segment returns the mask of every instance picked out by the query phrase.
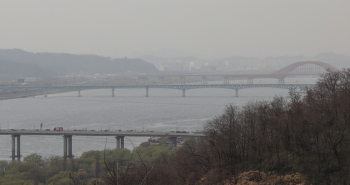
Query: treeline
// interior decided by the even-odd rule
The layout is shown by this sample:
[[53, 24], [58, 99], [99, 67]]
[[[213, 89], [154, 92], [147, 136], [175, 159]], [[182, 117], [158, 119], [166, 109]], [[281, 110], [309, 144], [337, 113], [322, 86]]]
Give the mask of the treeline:
[[58, 156], [53, 156], [45, 158], [35, 153], [25, 157], [22, 162], [12, 161], [13, 162], [4, 161], [0, 161], [0, 185], [62, 185], [85, 184], [93, 184], [105, 182], [103, 178], [106, 171], [106, 164], [118, 163], [118, 170], [122, 171], [125, 169], [130, 168], [131, 164], [138, 164], [141, 160], [145, 163], [150, 163], [157, 160], [162, 154], [172, 155], [176, 149], [147, 142], [142, 144], [132, 151], [125, 149], [108, 149], [101, 151], [90, 151], [83, 153], [81, 157], [70, 160], [64, 161], [62, 157]]
[[95, 55], [81, 55], [62, 53], [34, 53], [28, 52], [18, 49], [0, 49], [0, 61], [12, 62], [12, 64], [8, 64], [8, 67], [15, 72], [9, 78], [13, 76], [20, 77], [24, 73], [16, 69], [25, 67], [26, 65], [27, 70], [24, 74], [32, 76], [25, 76], [28, 77], [38, 77], [36, 78], [56, 76], [58, 75], [63, 76], [67, 74], [71, 75], [73, 74], [77, 75], [84, 74], [92, 75], [96, 73], [103, 74], [132, 73], [148, 73], [153, 74], [159, 72], [154, 65], [139, 59], [132, 59], [124, 58], [112, 59], [108, 57], [104, 57]]

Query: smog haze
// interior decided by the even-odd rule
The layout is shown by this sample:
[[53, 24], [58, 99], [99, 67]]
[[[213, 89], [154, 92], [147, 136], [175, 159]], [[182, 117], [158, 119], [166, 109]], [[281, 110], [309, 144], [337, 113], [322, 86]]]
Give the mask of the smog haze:
[[288, 1], [267, 0], [263, 1], [202, 1], [198, 0], [186, 1], [162, 1], [158, 0], [140, 1], [74, 1], [63, 0], [59, 1], [0, 1], [0, 49], [7, 49], [17, 48], [32, 52], [48, 52], [80, 54], [94, 54], [116, 58], [127, 57], [136, 57], [146, 55], [157, 55], [162, 57], [193, 56], [204, 58], [215, 58], [233, 56], [246, 56], [257, 57], [303, 55], [310, 56], [325, 52], [330, 52], [350, 56], [350, 10], [350, 1], [304, 1], [300, 0]]

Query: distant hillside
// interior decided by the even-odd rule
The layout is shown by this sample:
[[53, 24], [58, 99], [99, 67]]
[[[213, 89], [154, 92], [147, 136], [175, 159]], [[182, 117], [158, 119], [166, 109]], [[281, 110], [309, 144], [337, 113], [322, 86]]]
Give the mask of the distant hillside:
[[[0, 49], [0, 59], [6, 63], [10, 71], [14, 71], [14, 73], [25, 74], [36, 74], [32, 77], [38, 77], [57, 76], [58, 72], [62, 75], [69, 74], [78, 74], [82, 73], [91, 75], [96, 73], [105, 74], [130, 73], [154, 73], [158, 72], [155, 66], [140, 59], [130, 59], [126, 58], [116, 59], [94, 55], [80, 55], [61, 53], [34, 53], [28, 52], [18, 49]], [[21, 70], [13, 69], [20, 67]], [[12, 60], [13, 64], [9, 64]]]
[[188, 67], [190, 62], [195, 62], [195, 65], [203, 65], [208, 62], [211, 65], [221, 65], [227, 62], [234, 66], [245, 67], [252, 62], [265, 62], [267, 66], [273, 67], [282, 68], [293, 63], [303, 61], [320, 61], [325, 62], [334, 66], [339, 69], [346, 68], [350, 68], [350, 57], [345, 55], [332, 53], [328, 52], [329, 53], [323, 53], [313, 56], [295, 55], [297, 56], [277, 56], [261, 58], [241, 56], [234, 56], [222, 58], [212, 59], [203, 59], [192, 56], [177, 57], [165, 58], [158, 56], [148, 55], [140, 56], [139, 58], [147, 61], [157, 65], [161, 63], [164, 65], [171, 63], [178, 62], [187, 63]]
[[23, 64], [16, 62], [5, 60], [0, 59], [0, 79], [5, 80], [11, 80], [15, 79], [32, 77], [41, 78], [49, 77], [51, 73], [47, 70], [42, 69], [42, 68], [35, 64], [31, 64], [25, 63]]

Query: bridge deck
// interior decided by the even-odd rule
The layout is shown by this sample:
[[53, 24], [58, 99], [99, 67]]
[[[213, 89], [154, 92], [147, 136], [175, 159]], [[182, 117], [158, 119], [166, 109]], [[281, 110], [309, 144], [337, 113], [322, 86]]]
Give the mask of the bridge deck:
[[129, 89], [138, 88], [158, 88], [179, 89], [184, 89], [209, 88], [222, 88], [235, 89], [256, 88], [284, 88], [288, 89], [290, 88], [311, 87], [315, 85], [313, 84], [209, 84], [205, 85], [195, 84], [187, 84], [185, 85], [135, 85], [127, 86], [129, 85], [123, 86], [47, 86], [43, 87], [29, 86], [21, 86], [1, 87], [0, 89], [126, 89], [131, 88]]
[[138, 131], [86, 131], [66, 131], [68, 130], [62, 131], [45, 131], [27, 130], [21, 131], [23, 130], [18, 130], [14, 131], [10, 130], [0, 130], [0, 135], [64, 135], [85, 136], [137, 136], [148, 137], [152, 136], [163, 137], [202, 137], [205, 135], [201, 133], [190, 133], [188, 132], [184, 133], [162, 132], [158, 132], [160, 131], [155, 132], [145, 131], [146, 132]]

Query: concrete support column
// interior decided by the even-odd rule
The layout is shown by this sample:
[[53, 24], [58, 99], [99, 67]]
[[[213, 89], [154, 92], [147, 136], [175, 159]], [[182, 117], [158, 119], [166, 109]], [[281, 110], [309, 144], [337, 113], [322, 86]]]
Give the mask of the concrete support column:
[[177, 137], [171, 137], [169, 138], [170, 142], [168, 146], [171, 147], [177, 147]]
[[230, 84], [229, 81], [229, 77], [224, 77], [224, 84]]
[[[64, 135], [63, 138], [63, 153], [64, 151], [63, 157], [64, 161], [63, 162], [63, 170], [65, 171], [67, 168], [67, 159], [68, 155], [67, 154], [67, 150], [68, 146], [67, 145], [67, 141], [69, 137], [68, 135]], [[70, 148], [70, 152], [72, 151]], [[70, 158], [70, 155], [69, 156]]]
[[47, 97], [47, 90], [48, 89], [44, 88], [44, 97]]
[[[12, 156], [11, 154], [12, 161], [15, 161], [16, 156], [17, 157], [17, 161], [20, 161], [21, 156], [20, 151], [20, 135], [11, 135], [12, 139]], [[16, 137], [17, 139], [17, 156], [16, 153]]]
[[173, 147], [177, 147], [177, 137], [174, 137], [173, 140]]
[[238, 97], [238, 90], [240, 89], [235, 89], [236, 95], [234, 96]]
[[112, 88], [112, 97], [115, 97], [114, 92], [114, 90], [116, 89]]
[[78, 97], [81, 97], [81, 89], [79, 89], [78, 92]]
[[183, 97], [185, 97], [185, 89], [182, 89], [183, 93]]
[[202, 85], [207, 84], [208, 84], [207, 81], [207, 77], [206, 76], [202, 76], [201, 79], [201, 84], [204, 84]]
[[146, 87], [146, 97], [149, 97], [148, 91], [149, 89], [149, 87]]
[[117, 145], [116, 143], [117, 148], [120, 148], [120, 137], [118, 136], [114, 137], [116, 138]]
[[67, 160], [67, 135], [64, 135], [63, 138], [63, 154], [64, 160]]
[[28, 89], [26, 89], [25, 91], [26, 97], [28, 94]]
[[253, 78], [249, 78], [248, 80], [247, 78], [247, 84], [253, 84]]
[[20, 161], [21, 156], [20, 151], [20, 135], [17, 135], [17, 161]]
[[12, 154], [11, 158], [12, 156], [12, 161], [16, 160], [15, 159], [15, 137], [17, 136], [13, 135], [12, 136]]
[[278, 82], [280, 84], [285, 84], [284, 79], [285, 78], [280, 78]]
[[72, 135], [68, 135], [70, 136], [67, 136], [68, 142], [68, 158], [71, 159], [73, 158], [72, 149]]
[[124, 136], [120, 136], [121, 141], [120, 139], [121, 144], [121, 148], [124, 149]]

